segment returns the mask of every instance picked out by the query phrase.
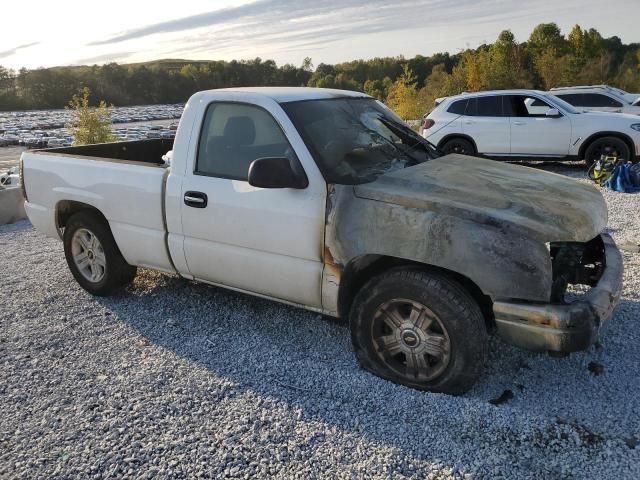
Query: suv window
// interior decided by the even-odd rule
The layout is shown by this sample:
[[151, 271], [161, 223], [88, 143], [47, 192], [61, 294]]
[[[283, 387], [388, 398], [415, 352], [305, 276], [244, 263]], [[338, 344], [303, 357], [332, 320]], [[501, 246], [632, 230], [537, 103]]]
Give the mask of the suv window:
[[447, 111], [450, 113], [461, 115], [464, 115], [467, 105], [468, 99], [463, 99], [465, 100], [460, 100], [453, 102]]
[[261, 108], [255, 106], [237, 103], [213, 103], [208, 106], [200, 136], [195, 174], [247, 181], [249, 165], [256, 159], [266, 157], [287, 157], [293, 160], [295, 156], [282, 130], [270, 114]]
[[583, 100], [584, 106], [589, 107], [613, 107], [617, 108], [622, 107], [622, 104], [611, 97], [607, 95], [602, 94], [590, 93], [584, 93], [583, 96]]
[[465, 114], [469, 116], [499, 117], [503, 116], [502, 100], [502, 96], [482, 96], [469, 99]]
[[622, 107], [622, 104], [613, 98], [603, 94], [591, 93], [581, 93], [579, 94], [569, 94], [557, 95], [558, 97], [575, 106], [580, 107], [609, 107], [618, 108]]
[[506, 115], [513, 117], [545, 117], [548, 110], [555, 107], [538, 98], [525, 95], [509, 95], [504, 97], [505, 111]]
[[537, 99], [533, 99], [533, 101], [531, 104], [531, 106], [536, 107], [547, 107], [548, 105], [542, 101], [536, 98]]
[[583, 94], [564, 94], [560, 95], [555, 95], [559, 98], [574, 106], [578, 106], [579, 107], [584, 106], [583, 103], [582, 98]]

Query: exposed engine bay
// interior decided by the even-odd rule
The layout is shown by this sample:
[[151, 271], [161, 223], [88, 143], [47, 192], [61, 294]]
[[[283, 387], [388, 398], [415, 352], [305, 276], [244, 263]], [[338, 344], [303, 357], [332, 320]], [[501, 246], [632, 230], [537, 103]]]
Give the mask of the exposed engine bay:
[[550, 253], [552, 261], [553, 284], [550, 299], [552, 303], [565, 303], [565, 295], [569, 285], [586, 285], [592, 287], [597, 284], [606, 266], [604, 244], [600, 235], [587, 242], [559, 242], [550, 244]]

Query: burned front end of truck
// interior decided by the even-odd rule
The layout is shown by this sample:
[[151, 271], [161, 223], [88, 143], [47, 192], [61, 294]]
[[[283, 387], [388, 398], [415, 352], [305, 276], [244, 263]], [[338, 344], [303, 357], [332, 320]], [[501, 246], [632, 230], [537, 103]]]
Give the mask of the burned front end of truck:
[[607, 213], [603, 198], [595, 188], [561, 176], [533, 169], [458, 155], [449, 155], [414, 166], [385, 173], [374, 181], [353, 186], [330, 185], [326, 238], [333, 290], [349, 289], [340, 280], [353, 277], [352, 270], [382, 259], [411, 263], [447, 273], [472, 290], [483, 307], [488, 326], [509, 343], [529, 350], [565, 353], [586, 349], [594, 342], [602, 325], [611, 315], [620, 298], [622, 283], [622, 258], [612, 238], [605, 232]]
[[552, 265], [552, 286], [550, 302], [540, 304], [533, 302], [495, 302], [493, 310], [498, 333], [506, 340], [520, 347], [532, 350], [568, 353], [585, 349], [594, 343], [602, 326], [610, 317], [620, 298], [622, 285], [622, 258], [612, 238], [604, 233], [587, 242], [550, 242], [549, 248]]

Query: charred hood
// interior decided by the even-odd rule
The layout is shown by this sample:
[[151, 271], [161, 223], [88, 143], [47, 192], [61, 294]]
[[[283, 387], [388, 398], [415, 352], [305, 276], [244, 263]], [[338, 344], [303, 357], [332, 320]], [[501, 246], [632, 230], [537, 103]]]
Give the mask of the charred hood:
[[452, 154], [411, 167], [381, 175], [375, 182], [355, 186], [355, 195], [360, 198], [389, 203], [410, 208], [427, 210], [499, 227], [525, 229], [529, 236], [543, 242], [560, 241], [588, 241], [601, 232], [607, 224], [607, 209], [603, 197], [594, 186], [581, 183], [564, 176], [526, 167], [461, 155]]

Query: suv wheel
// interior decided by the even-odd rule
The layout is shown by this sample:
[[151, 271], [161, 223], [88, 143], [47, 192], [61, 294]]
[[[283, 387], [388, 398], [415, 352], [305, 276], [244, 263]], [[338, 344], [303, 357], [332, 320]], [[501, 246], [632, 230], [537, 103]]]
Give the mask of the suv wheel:
[[475, 149], [470, 141], [463, 138], [453, 138], [445, 142], [440, 149], [446, 154], [452, 154], [475, 155]]
[[472, 387], [480, 375], [487, 355], [488, 337], [483, 317], [479, 307], [470, 295], [459, 285], [443, 275], [419, 270], [392, 270], [369, 281], [361, 290], [355, 299], [350, 318], [352, 342], [358, 361], [363, 368], [383, 378], [417, 389], [454, 394], [464, 393]]
[[608, 136], [606, 137], [598, 138], [588, 146], [585, 152], [585, 161], [588, 167], [592, 165], [603, 156], [613, 156], [627, 161], [634, 160], [630, 158], [630, 150], [628, 146], [624, 141], [616, 137]]

